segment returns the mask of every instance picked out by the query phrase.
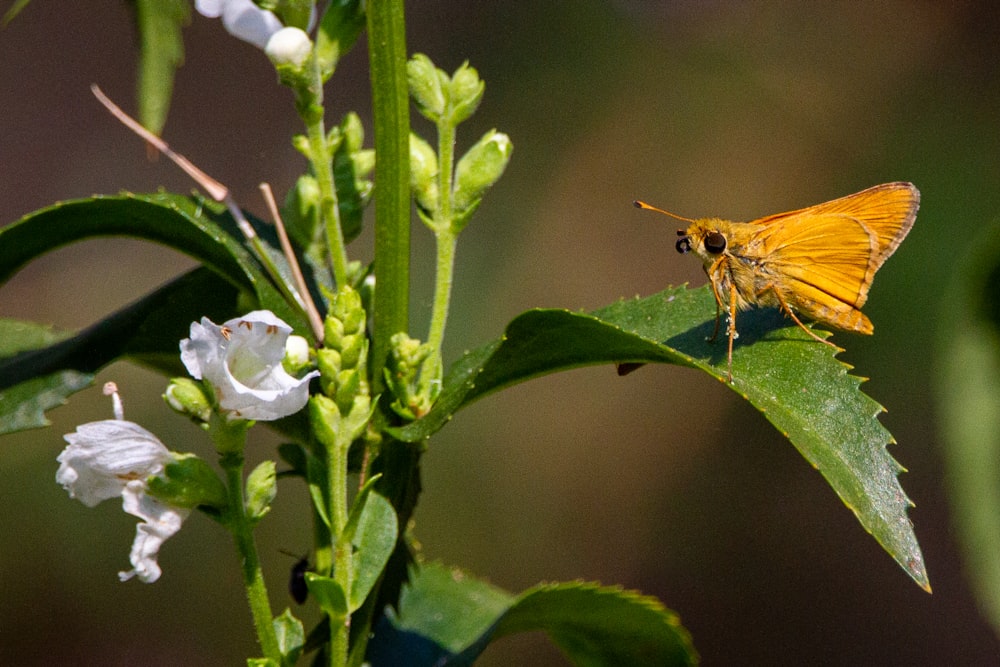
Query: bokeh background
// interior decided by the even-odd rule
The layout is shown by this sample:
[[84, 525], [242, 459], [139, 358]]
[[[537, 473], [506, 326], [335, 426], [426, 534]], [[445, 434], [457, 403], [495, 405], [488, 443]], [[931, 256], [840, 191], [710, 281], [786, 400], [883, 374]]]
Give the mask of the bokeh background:
[[[909, 469], [901, 483], [917, 505], [911, 512], [935, 593], [922, 592], [862, 528], [822, 479], [765, 420], [719, 383], [688, 369], [653, 365], [620, 379], [609, 366], [578, 370], [519, 385], [467, 408], [429, 444], [415, 529], [427, 558], [455, 564], [515, 592], [542, 581], [584, 579], [640, 589], [680, 613], [706, 665], [1000, 665], [998, 640], [973, 600], [949, 513], [948, 484], [937, 428], [933, 390], [938, 321], [945, 284], [974, 235], [1000, 210], [1000, 16], [991, 2], [742, 2], [554, 0], [546, 3], [425, 0], [408, 4], [408, 46], [450, 71], [467, 58], [487, 82], [486, 96], [476, 116], [458, 132], [462, 149], [492, 126], [509, 133], [516, 147], [511, 165], [462, 237], [447, 351], [450, 358], [498, 336], [506, 322], [529, 307], [591, 308], [686, 281], [705, 282], [697, 262], [674, 252], [674, 227], [629, 205], [640, 197], [687, 216], [718, 215], [742, 220], [812, 204], [891, 180], [911, 180], [922, 190], [922, 209], [911, 235], [880, 273], [865, 311], [877, 325], [875, 337], [836, 336], [870, 395], [889, 408], [882, 420], [898, 441], [890, 452]], [[236, 665], [256, 651], [230, 540], [211, 522], [195, 515], [160, 554], [165, 576], [155, 585], [119, 584], [135, 525], [113, 501], [89, 511], [53, 482], [62, 435], [81, 422], [108, 418], [110, 406], [95, 387], [52, 414], [53, 428], [0, 439], [0, 664]], [[125, 191], [190, 190], [192, 185], [167, 162], [148, 162], [142, 143], [104, 113], [87, 90], [92, 81], [133, 110], [136, 40], [124, 2], [34, 1], [0, 36], [0, 225], [61, 199]], [[256, 185], [266, 179], [282, 194], [305, 166], [288, 141], [300, 126], [264, 55], [226, 35], [218, 22], [193, 16], [165, 137], [202, 168], [230, 186], [246, 209], [263, 212]], [[192, 266], [187, 257], [144, 242], [110, 239], [72, 245], [28, 266], [0, 291], [0, 314], [80, 329]], [[283, 595], [284, 574], [310, 545], [302, 486], [287, 481], [258, 536], [277, 611], [293, 603]], [[120, 383], [128, 417], [157, 432], [172, 449], [212, 455], [200, 432], [176, 419], [159, 400], [163, 379], [129, 364], [114, 364], [97, 378]], [[371, 128], [366, 49], [360, 42], [327, 87], [331, 122], [355, 108]], [[543, 635], [506, 639], [487, 651], [482, 665], [565, 664]], [[413, 334], [424, 336], [431, 292], [431, 234], [414, 226]], [[271, 456], [275, 440], [260, 434], [251, 445], [251, 457]], [[370, 259], [370, 234], [351, 247], [354, 257]]]

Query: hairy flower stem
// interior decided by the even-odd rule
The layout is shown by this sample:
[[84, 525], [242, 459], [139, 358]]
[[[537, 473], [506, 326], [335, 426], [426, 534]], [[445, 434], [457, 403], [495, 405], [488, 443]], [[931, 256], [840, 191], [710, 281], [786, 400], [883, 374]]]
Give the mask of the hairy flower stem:
[[453, 184], [455, 127], [448, 119], [437, 122], [439, 163], [438, 186], [440, 202], [433, 221], [437, 245], [435, 292], [431, 319], [427, 342], [433, 350], [423, 365], [421, 393], [427, 395], [430, 390], [430, 383], [439, 379], [444, 333], [449, 309], [453, 278], [454, 263], [457, 235], [453, 227]]
[[[348, 463], [347, 456], [350, 445], [349, 441], [345, 443], [338, 442], [327, 451], [328, 470], [327, 468], [329, 502], [328, 515], [331, 522], [331, 534], [334, 541], [333, 545], [334, 557], [333, 577], [349, 598], [351, 586], [352, 564], [352, 546], [350, 540], [344, 534], [348, 516], [347, 504], [348, 500]], [[350, 613], [342, 622], [332, 621], [330, 629], [330, 666], [340, 667], [346, 664], [349, 646]]]
[[281, 657], [279, 645], [272, 621], [272, 612], [253, 533], [253, 526], [247, 515], [245, 506], [243, 478], [244, 460], [241, 453], [229, 452], [220, 457], [220, 463], [226, 475], [230, 515], [229, 527], [233, 533], [240, 558], [244, 583], [259, 643], [265, 657], [280, 663]]
[[313, 82], [309, 89], [312, 98], [307, 105], [300, 100], [298, 106], [300, 115], [306, 127], [309, 157], [320, 191], [320, 211], [325, 226], [327, 242], [334, 278], [338, 286], [348, 285], [347, 254], [340, 218], [332, 164], [332, 157], [327, 140], [324, 119], [322, 79], [318, 63], [314, 56], [311, 60]]

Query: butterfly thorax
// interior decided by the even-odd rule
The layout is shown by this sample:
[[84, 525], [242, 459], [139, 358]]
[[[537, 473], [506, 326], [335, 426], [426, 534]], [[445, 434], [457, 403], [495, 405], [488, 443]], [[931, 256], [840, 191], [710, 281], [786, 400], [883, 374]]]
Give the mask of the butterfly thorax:
[[773, 282], [762, 244], [756, 236], [763, 227], [752, 223], [733, 222], [719, 218], [705, 218], [697, 220], [685, 230], [678, 231], [677, 250], [683, 253], [690, 251], [699, 257], [714, 287], [719, 293], [729, 295], [731, 286], [735, 286], [735, 295], [738, 309], [743, 310], [755, 305], [777, 305], [776, 300], [768, 289]]

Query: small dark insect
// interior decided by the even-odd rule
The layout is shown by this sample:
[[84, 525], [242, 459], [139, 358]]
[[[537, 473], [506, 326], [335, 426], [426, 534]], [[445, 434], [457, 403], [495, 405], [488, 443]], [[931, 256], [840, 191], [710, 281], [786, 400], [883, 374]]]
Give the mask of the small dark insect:
[[298, 558], [297, 562], [291, 567], [288, 583], [288, 589], [291, 596], [299, 605], [304, 604], [308, 596], [308, 588], [305, 577], [306, 572], [312, 571], [311, 565], [307, 556], [299, 557], [295, 554], [282, 550], [283, 554]]

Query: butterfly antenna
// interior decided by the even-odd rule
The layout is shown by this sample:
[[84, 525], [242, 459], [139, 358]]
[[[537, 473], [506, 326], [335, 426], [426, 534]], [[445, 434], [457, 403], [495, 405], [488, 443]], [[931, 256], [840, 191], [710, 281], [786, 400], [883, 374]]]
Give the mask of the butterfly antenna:
[[684, 222], [693, 223], [696, 221], [695, 220], [678, 215], [654, 206], [640, 200], [633, 201], [633, 205], [637, 208], [654, 211], [668, 216]]

